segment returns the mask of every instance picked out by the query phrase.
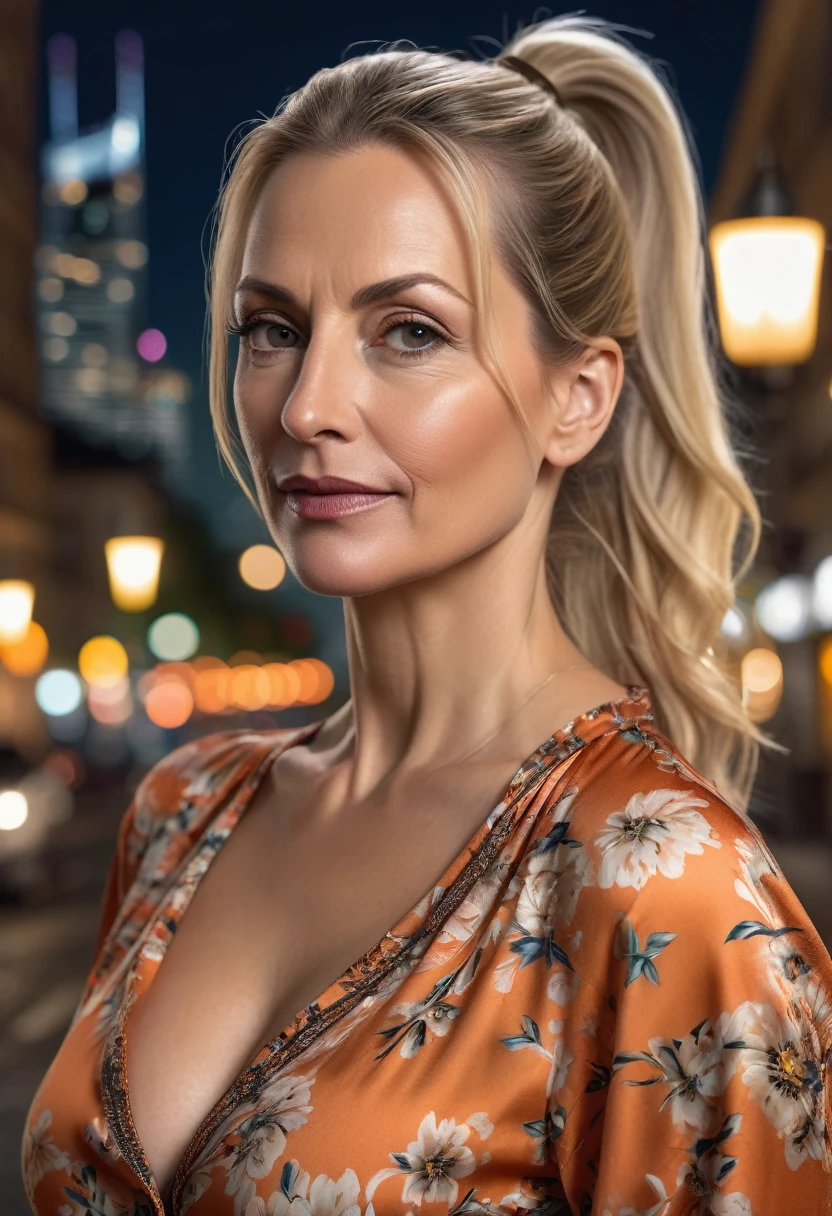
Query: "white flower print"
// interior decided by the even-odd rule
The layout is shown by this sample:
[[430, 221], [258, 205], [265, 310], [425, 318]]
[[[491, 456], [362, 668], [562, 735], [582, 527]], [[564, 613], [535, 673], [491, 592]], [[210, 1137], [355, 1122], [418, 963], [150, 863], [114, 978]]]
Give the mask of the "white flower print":
[[51, 1110], [44, 1108], [27, 1133], [27, 1143], [23, 1155], [26, 1165], [24, 1179], [27, 1193], [31, 1200], [35, 1187], [44, 1175], [51, 1170], [64, 1169], [69, 1166], [70, 1160], [66, 1153], [58, 1148], [48, 1131], [53, 1119]]
[[310, 1182], [310, 1172], [301, 1169], [294, 1158], [289, 1164], [288, 1178], [284, 1177], [285, 1186], [273, 1191], [266, 1201], [257, 1195], [249, 1202], [243, 1212], [243, 1216], [345, 1216], [361, 1216], [361, 1208], [358, 1202], [360, 1187], [359, 1179], [353, 1169], [346, 1168], [339, 1179], [334, 1180], [325, 1174], [319, 1174]]
[[553, 832], [556, 836], [559, 824], [567, 832], [567, 838], [545, 848], [552, 835], [540, 839], [536, 850], [529, 857], [515, 911], [516, 919], [531, 936], [546, 936], [557, 926], [568, 926], [572, 923], [581, 889], [595, 882], [595, 865], [578, 841], [568, 841], [568, 827], [563, 818], [571, 796], [559, 799]]
[[286, 1147], [288, 1133], [305, 1124], [312, 1109], [310, 1102], [310, 1088], [313, 1080], [306, 1076], [288, 1076], [279, 1077], [268, 1085], [258, 1099], [252, 1112], [243, 1121], [238, 1123], [239, 1109], [236, 1113], [234, 1129], [235, 1135], [241, 1138], [238, 1144], [228, 1145], [224, 1137], [217, 1154], [220, 1163], [228, 1173], [225, 1193], [235, 1195], [234, 1216], [242, 1216], [246, 1206], [255, 1195], [257, 1180], [268, 1176]]
[[[744, 1023], [741, 1016], [722, 1013], [715, 1026], [708, 1020], [680, 1039], [652, 1038], [648, 1040], [649, 1052], [622, 1052], [615, 1056], [614, 1069], [637, 1063], [644, 1063], [660, 1070], [668, 1090], [659, 1108], [669, 1107], [674, 1126], [685, 1134], [702, 1135], [712, 1130], [719, 1116], [719, 1111], [713, 1100], [724, 1093], [728, 1081], [739, 1064], [736, 1044], [743, 1041], [738, 1037]], [[641, 1084], [638, 1080], [627, 1080], [626, 1084]]]
[[694, 1216], [753, 1216], [749, 1199], [742, 1193], [735, 1191], [722, 1195], [717, 1189], [720, 1170], [724, 1168], [725, 1157], [716, 1152], [712, 1158], [682, 1165], [678, 1172], [676, 1180], [677, 1187], [685, 1186], [695, 1198], [693, 1204], [684, 1210]]
[[422, 1202], [439, 1203], [451, 1207], [456, 1201], [459, 1189], [458, 1180], [472, 1173], [476, 1166], [474, 1154], [466, 1145], [471, 1129], [465, 1122], [457, 1126], [453, 1118], [442, 1119], [437, 1126], [435, 1111], [430, 1111], [424, 1117], [419, 1126], [416, 1140], [408, 1144], [407, 1150], [392, 1154], [400, 1163], [399, 1167], [379, 1170], [368, 1182], [365, 1193], [368, 1200], [372, 1200], [375, 1190], [382, 1181], [389, 1177], [407, 1175], [401, 1197], [402, 1203], [413, 1202], [420, 1206]]
[[743, 1034], [745, 1046], [741, 1053], [742, 1079], [785, 1144], [785, 1156], [788, 1167], [796, 1171], [806, 1158], [820, 1159], [829, 1169], [828, 1130], [825, 1122], [823, 1079], [832, 1048], [832, 1014], [827, 996], [817, 983], [806, 984], [805, 993], [790, 1002], [782, 1018], [771, 1005], [747, 1002], [741, 1007], [745, 1020]]
[[563, 968], [556, 968], [547, 983], [547, 996], [556, 1004], [562, 1006], [568, 1005], [573, 999], [581, 985], [581, 979], [576, 973]]
[[742, 1122], [742, 1115], [734, 1112], [724, 1119], [717, 1135], [709, 1140], [699, 1140], [689, 1151], [693, 1159], [679, 1167], [676, 1178], [677, 1188], [683, 1188], [693, 1201], [684, 1203], [684, 1210], [688, 1216], [752, 1216], [750, 1202], [745, 1195], [737, 1191], [726, 1192], [725, 1188], [733, 1178], [732, 1172], [737, 1163], [736, 1159], [727, 1155], [722, 1149], [739, 1129]]
[[96, 1115], [84, 1128], [84, 1138], [103, 1159], [114, 1162], [120, 1158], [121, 1154], [114, 1141], [110, 1130], [104, 1118]]
[[620, 1208], [614, 1213], [608, 1208], [604, 1209], [602, 1216], [663, 1216], [670, 1202], [666, 1189], [661, 1179], [654, 1175], [646, 1174], [645, 1178], [657, 1196], [659, 1201], [647, 1209], [638, 1210], [630, 1206]]
[[779, 872], [776, 862], [766, 847], [743, 838], [735, 838], [734, 843], [742, 877], [734, 880], [734, 889], [739, 896], [757, 908], [768, 924], [773, 924], [774, 918], [772, 904], [761, 881], [764, 875], [779, 877]]
[[546, 1092], [547, 1099], [551, 1098], [564, 1088], [570, 1065], [574, 1058], [563, 1039], [559, 1039], [555, 1042], [551, 1055], [551, 1067], [547, 1081]]
[[812, 978], [812, 968], [802, 953], [800, 945], [801, 934], [788, 933], [777, 937], [758, 939], [765, 942], [765, 947], [771, 958], [772, 965], [780, 981], [796, 992], [812, 992], [817, 982]]
[[640, 890], [657, 871], [669, 878], [678, 878], [683, 872], [687, 854], [703, 854], [703, 845], [720, 848], [720, 844], [707, 820], [694, 808], [710, 806], [707, 800], [694, 796], [692, 791], [666, 788], [634, 793], [623, 810], [615, 812], [606, 819], [608, 827], [599, 833], [595, 841], [603, 856], [597, 885], [603, 888], [618, 886]]

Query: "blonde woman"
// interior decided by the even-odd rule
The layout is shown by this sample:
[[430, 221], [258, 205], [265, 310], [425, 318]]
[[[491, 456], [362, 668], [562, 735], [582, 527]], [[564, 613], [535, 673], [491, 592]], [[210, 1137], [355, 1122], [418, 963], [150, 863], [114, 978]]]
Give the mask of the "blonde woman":
[[[745, 528], [744, 569], [760, 534], [756, 502], [732, 454], [704, 294], [701, 200], [681, 117], [654, 68], [603, 22], [570, 15], [524, 29], [493, 63], [389, 47], [320, 71], [243, 139], [222, 192], [211, 277], [211, 406], [220, 447], [247, 490], [300, 582], [344, 602], [351, 696], [333, 715], [300, 728], [216, 731], [174, 751], [143, 780], [124, 818], [106, 892], [95, 960], [71, 1028], [28, 1113], [22, 1168], [34, 1212], [216, 1216], [446, 1212], [774, 1216], [829, 1208], [832, 962], [744, 810], [761, 742], [718, 652], [720, 623], [734, 596], [736, 541]], [[239, 337], [233, 396], [241, 447], [226, 414], [227, 330]]]

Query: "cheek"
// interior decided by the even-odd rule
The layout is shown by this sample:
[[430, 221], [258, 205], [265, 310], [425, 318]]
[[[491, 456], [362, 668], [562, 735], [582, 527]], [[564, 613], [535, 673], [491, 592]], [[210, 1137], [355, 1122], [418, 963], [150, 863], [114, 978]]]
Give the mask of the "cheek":
[[240, 371], [239, 366], [234, 379], [233, 395], [234, 407], [241, 439], [254, 476], [259, 480], [264, 474], [268, 461], [281, 432], [281, 420], [280, 399], [276, 384], [265, 376], [253, 377]]
[[512, 406], [490, 379], [467, 377], [458, 382], [445, 380], [430, 396], [429, 403], [391, 429], [386, 448], [413, 483], [414, 510], [443, 511], [450, 503], [457, 507], [467, 503], [473, 512], [491, 514], [512, 505], [519, 494], [528, 496], [531, 488], [522, 433]]

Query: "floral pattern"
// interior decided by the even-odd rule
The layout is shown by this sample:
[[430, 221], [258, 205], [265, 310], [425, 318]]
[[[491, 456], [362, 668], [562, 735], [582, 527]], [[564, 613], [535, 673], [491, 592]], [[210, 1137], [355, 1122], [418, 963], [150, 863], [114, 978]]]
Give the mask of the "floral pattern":
[[758, 1216], [832, 1208], [832, 961], [755, 827], [691, 767], [655, 725], [647, 689], [630, 685], [626, 697], [588, 711], [555, 732], [519, 767], [500, 802], [415, 907], [257, 1054], [198, 1128], [164, 1200], [130, 1116], [125, 1060], [130, 1008], [145, 995], [200, 881], [221, 850], [275, 757], [319, 728], [219, 732], [178, 748], [147, 773], [123, 817], [105, 890], [93, 964], [67, 1034], [32, 1103], [24, 1131], [20, 1166], [35, 1216], [414, 1216], [420, 1212], [620, 1216]]

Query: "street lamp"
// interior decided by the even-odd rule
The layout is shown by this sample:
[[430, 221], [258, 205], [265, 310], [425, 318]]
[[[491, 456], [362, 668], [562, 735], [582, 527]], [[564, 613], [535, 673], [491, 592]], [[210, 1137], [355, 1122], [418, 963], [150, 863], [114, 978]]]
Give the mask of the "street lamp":
[[35, 590], [33, 584], [25, 580], [8, 579], [0, 581], [0, 644], [13, 645], [23, 640], [27, 635], [31, 621]]
[[160, 567], [164, 544], [162, 538], [147, 536], [121, 536], [108, 539], [104, 544], [111, 597], [116, 607], [127, 612], [140, 612], [151, 606], [157, 599]]
[[741, 217], [713, 225], [709, 234], [721, 338], [726, 355], [738, 366], [754, 367], [794, 365], [806, 361], [814, 352], [817, 336], [822, 265], [826, 235], [823, 225], [814, 219], [793, 215], [793, 203], [782, 181], [768, 144], [762, 146], [758, 159], [758, 175]]

